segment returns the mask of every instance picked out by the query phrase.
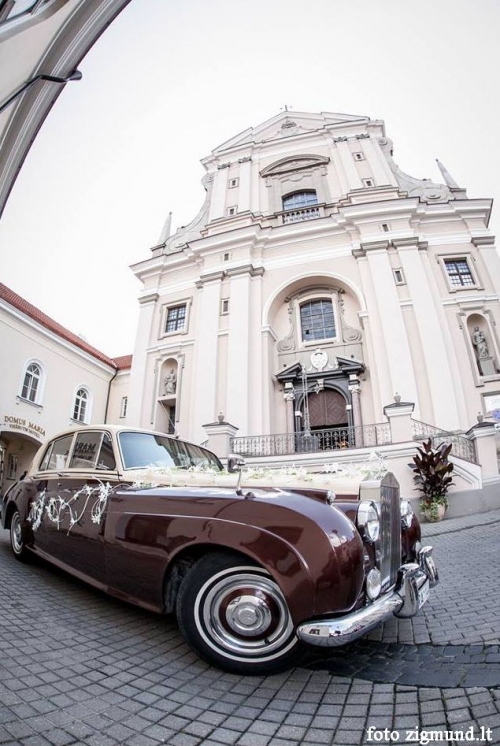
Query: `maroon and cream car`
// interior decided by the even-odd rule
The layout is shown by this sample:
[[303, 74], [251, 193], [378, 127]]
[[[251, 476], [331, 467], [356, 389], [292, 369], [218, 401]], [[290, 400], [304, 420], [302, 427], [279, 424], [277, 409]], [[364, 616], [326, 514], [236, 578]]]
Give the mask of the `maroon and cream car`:
[[[175, 613], [186, 640], [204, 659], [227, 670], [244, 673], [266, 673], [282, 669], [296, 661], [304, 642], [323, 647], [347, 644], [393, 615], [409, 618], [418, 612], [438, 578], [430, 548], [420, 545], [420, 526], [408, 502], [400, 500], [398, 484], [392, 475], [348, 486], [322, 475], [297, 480], [283, 472], [269, 480], [225, 472], [218, 458], [205, 449], [159, 433], [109, 426], [91, 426], [61, 433], [40, 449], [25, 479], [16, 484], [3, 499], [2, 524], [10, 533], [13, 554], [22, 561], [34, 553], [114, 596], [160, 613]], [[231, 458], [229, 468], [242, 469]], [[318, 488], [323, 478], [328, 489]]]

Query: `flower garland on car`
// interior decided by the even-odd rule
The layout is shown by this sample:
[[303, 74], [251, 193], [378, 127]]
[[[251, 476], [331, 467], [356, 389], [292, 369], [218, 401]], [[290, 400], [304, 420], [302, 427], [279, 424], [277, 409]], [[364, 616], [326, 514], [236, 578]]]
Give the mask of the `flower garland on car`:
[[[58, 495], [49, 497], [44, 489], [31, 504], [28, 520], [31, 524], [34, 532], [40, 527], [44, 513], [52, 523], [56, 523], [58, 530], [66, 515], [69, 516], [68, 534], [76, 523], [81, 520], [86, 511], [90, 500], [95, 498], [90, 510], [91, 519], [93, 523], [100, 525], [105, 510], [109, 494], [112, 488], [110, 484], [99, 482], [98, 486], [85, 485], [67, 500]], [[80, 496], [84, 498], [83, 505], [80, 500]]]
[[[374, 451], [365, 462], [344, 464], [340, 463], [325, 464], [320, 472], [314, 472], [294, 465], [277, 469], [257, 467], [247, 467], [243, 469], [242, 482], [243, 487], [310, 488], [331, 489], [339, 479], [373, 479], [380, 478], [388, 471], [383, 455]], [[134, 487], [144, 489], [162, 486], [167, 487], [203, 487], [210, 486], [234, 488], [236, 478], [234, 474], [200, 466], [187, 469], [172, 467], [160, 467], [150, 466], [145, 469], [134, 471], [132, 475]]]

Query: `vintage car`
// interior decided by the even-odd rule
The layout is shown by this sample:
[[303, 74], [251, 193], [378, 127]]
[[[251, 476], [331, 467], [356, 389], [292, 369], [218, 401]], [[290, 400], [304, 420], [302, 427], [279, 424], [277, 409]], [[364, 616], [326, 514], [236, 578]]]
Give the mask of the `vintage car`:
[[411, 617], [418, 612], [438, 578], [431, 547], [421, 547], [419, 523], [408, 502], [400, 500], [398, 483], [390, 473], [380, 480], [338, 482], [334, 475], [298, 475], [277, 471], [273, 477], [246, 477], [236, 459], [229, 458], [228, 467], [240, 474], [226, 472], [218, 458], [206, 449], [160, 433], [130, 428], [104, 425], [72, 429], [53, 438], [39, 450], [28, 473], [4, 498], [1, 524], [10, 531], [12, 552], [21, 561], [35, 554], [115, 597], [160, 613], [174, 613], [187, 642], [207, 661], [227, 670], [258, 675], [281, 670], [297, 661], [304, 642], [319, 646], [336, 646], [351, 642], [391, 616]]

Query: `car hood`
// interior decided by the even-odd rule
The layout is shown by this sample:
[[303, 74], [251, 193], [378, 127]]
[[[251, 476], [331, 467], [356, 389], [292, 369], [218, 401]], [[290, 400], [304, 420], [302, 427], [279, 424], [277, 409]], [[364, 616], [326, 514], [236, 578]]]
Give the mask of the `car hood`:
[[[242, 473], [241, 488], [244, 497], [275, 498], [286, 493], [304, 495], [322, 502], [332, 502], [339, 496], [358, 496], [362, 477], [340, 477], [334, 473], [313, 473], [302, 470], [261, 470], [253, 469]], [[129, 470], [123, 475], [138, 489], [168, 487], [183, 488], [190, 492], [200, 489], [206, 494], [211, 492], [228, 496], [235, 493], [239, 475], [226, 472], [216, 472], [192, 469], [188, 470], [148, 467], [147, 469]]]

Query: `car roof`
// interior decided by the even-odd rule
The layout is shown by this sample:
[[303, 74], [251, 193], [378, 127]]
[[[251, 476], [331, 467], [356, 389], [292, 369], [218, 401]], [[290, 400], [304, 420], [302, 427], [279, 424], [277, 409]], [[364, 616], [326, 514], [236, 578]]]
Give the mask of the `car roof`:
[[189, 444], [207, 451], [212, 451], [204, 446], [167, 433], [146, 428], [141, 428], [133, 426], [110, 424], [89, 424], [87, 425], [76, 425], [72, 427], [54, 434], [43, 443], [42, 447], [56, 439], [69, 435], [81, 432], [97, 430], [105, 430], [116, 435], [121, 432], [136, 432], [160, 436], [173, 440], [180, 440], [185, 443]]

